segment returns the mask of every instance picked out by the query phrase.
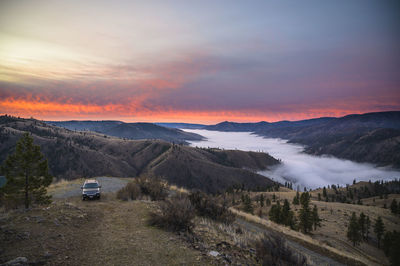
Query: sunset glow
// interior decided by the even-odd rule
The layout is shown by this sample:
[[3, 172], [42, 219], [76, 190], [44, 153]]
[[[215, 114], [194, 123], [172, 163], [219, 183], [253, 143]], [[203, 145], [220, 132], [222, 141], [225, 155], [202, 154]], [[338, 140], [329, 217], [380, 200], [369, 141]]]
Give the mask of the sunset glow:
[[342, 116], [347, 114], [400, 109], [400, 63], [399, 5], [390, 1], [341, 1], [333, 5], [316, 1], [304, 3], [285, 3], [280, 1], [247, 3], [240, 1], [200, 1], [196, 3], [184, 1], [121, 1], [117, 4], [106, 1], [6, 1], [0, 2], [0, 113], [46, 120], [88, 119], [95, 120], [112, 119], [125, 121], [218, 123], [225, 120], [243, 122], [294, 120], [325, 116]]

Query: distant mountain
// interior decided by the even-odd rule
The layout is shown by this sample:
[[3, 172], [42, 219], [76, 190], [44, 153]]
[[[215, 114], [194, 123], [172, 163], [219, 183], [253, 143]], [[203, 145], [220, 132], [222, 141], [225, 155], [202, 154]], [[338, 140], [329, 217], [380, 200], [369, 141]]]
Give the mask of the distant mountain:
[[188, 139], [189, 141], [196, 140], [201, 140], [204, 138], [198, 134], [186, 132], [175, 128], [168, 128], [150, 123], [126, 123], [119, 121], [49, 121], [46, 123], [53, 125], [69, 129], [69, 130], [92, 131], [112, 136], [130, 139], [158, 139], [178, 143], [185, 143]]
[[182, 123], [154, 123], [154, 124], [165, 127], [170, 128], [190, 129], [202, 129], [207, 126], [206, 125], [200, 124]]
[[73, 131], [32, 119], [24, 119], [6, 116], [0, 116], [0, 165], [9, 154], [14, 151], [16, 142], [24, 132], [28, 132], [33, 136], [35, 144], [40, 145], [42, 151], [48, 159], [51, 173], [58, 178], [72, 179], [82, 177], [107, 176], [134, 177], [144, 173], [152, 173], [163, 177], [170, 183], [192, 189], [199, 189], [213, 193], [224, 190], [230, 186], [237, 185], [242, 185], [246, 188], [254, 189], [263, 188], [273, 185], [273, 181], [254, 172], [258, 170], [263, 170], [280, 162], [266, 153], [221, 150], [215, 149], [204, 149], [175, 144], [159, 140], [130, 140], [113, 137], [89, 131]]
[[400, 111], [393, 111], [391, 112], [381, 112], [373, 113], [348, 115], [340, 118], [321, 118], [297, 121], [292, 122], [288, 121], [284, 121], [272, 123], [263, 122], [257, 123], [239, 123], [225, 122], [212, 126], [205, 127], [205, 129], [223, 131], [250, 131], [262, 136], [286, 139], [293, 143], [297, 143], [306, 145], [306, 152], [312, 154], [320, 155], [327, 154], [360, 162], [370, 162], [381, 166], [390, 165], [400, 169]]

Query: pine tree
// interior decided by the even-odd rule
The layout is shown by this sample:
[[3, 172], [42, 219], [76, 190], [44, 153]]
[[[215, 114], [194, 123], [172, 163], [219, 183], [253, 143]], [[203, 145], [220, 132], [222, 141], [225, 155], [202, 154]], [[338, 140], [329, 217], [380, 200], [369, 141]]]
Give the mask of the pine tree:
[[243, 210], [246, 212], [253, 214], [254, 209], [252, 204], [250, 196], [247, 193], [244, 197], [244, 203], [243, 201], [244, 205]]
[[297, 190], [296, 195], [293, 199], [293, 202], [291, 202], [295, 205], [299, 205], [300, 201], [300, 196], [298, 191]]
[[327, 198], [327, 191], [324, 185], [323, 190], [323, 197]]
[[317, 226], [321, 227], [321, 219], [319, 217], [318, 213], [318, 209], [316, 205], [315, 204], [312, 212], [312, 218], [314, 229], [315, 231], [317, 228]]
[[7, 185], [2, 189], [5, 198], [11, 199], [17, 203], [23, 201], [26, 209], [28, 209], [31, 203], [46, 204], [50, 202], [50, 196], [48, 196], [46, 188], [51, 184], [53, 177], [49, 174], [47, 161], [39, 149], [41, 148], [33, 143], [33, 138], [26, 132], [17, 143], [15, 152], [7, 157], [3, 166], [2, 167], [2, 171], [5, 175], [7, 179]]
[[362, 211], [361, 213], [358, 220], [359, 225], [362, 237], [365, 238], [366, 232], [366, 217], [364, 213]]
[[280, 203], [278, 200], [277, 204], [273, 205], [272, 206], [269, 213], [270, 219], [272, 221], [278, 223], [282, 223], [282, 209], [280, 205]]
[[271, 201], [268, 197], [266, 200], [266, 206], [270, 206], [271, 205]]
[[301, 194], [300, 199], [300, 203], [302, 206], [300, 210], [299, 217], [300, 222], [299, 225], [301, 229], [304, 233], [307, 233], [312, 230], [313, 223], [311, 210], [309, 206], [310, 198], [310, 196], [308, 192], [306, 192]]
[[353, 212], [351, 217], [350, 220], [347, 233], [347, 236], [350, 241], [352, 241], [353, 245], [354, 246], [355, 246], [360, 242], [361, 238], [361, 234], [359, 225], [355, 212]]
[[365, 238], [368, 242], [369, 236], [369, 232], [371, 224], [371, 222], [369, 216], [366, 216], [366, 229], [365, 227], [366, 232], [365, 230], [366, 236]]
[[265, 195], [261, 194], [260, 199], [260, 206], [263, 207], [264, 205], [264, 200], [265, 202], [264, 196]]
[[381, 217], [379, 216], [374, 226], [374, 231], [377, 237], [378, 243], [378, 247], [380, 247], [380, 240], [381, 240], [385, 230], [384, 225], [384, 224]]
[[289, 226], [292, 228], [294, 228], [294, 214], [292, 210], [291, 212], [289, 200], [285, 199], [282, 209], [281, 216], [281, 221], [284, 225]]
[[391, 205], [390, 207], [391, 211], [393, 214], [397, 214], [398, 212], [397, 202], [396, 199], [393, 199], [392, 203], [391, 201]]

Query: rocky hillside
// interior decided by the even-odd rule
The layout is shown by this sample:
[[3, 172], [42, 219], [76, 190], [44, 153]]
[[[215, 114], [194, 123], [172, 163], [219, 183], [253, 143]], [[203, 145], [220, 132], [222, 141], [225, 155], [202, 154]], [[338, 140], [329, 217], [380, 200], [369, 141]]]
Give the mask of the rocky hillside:
[[24, 132], [29, 132], [34, 138], [36, 144], [41, 146], [42, 151], [48, 159], [51, 173], [58, 178], [72, 179], [80, 177], [109, 176], [124, 177], [129, 176], [137, 176], [143, 173], [152, 173], [162, 176], [171, 183], [189, 188], [195, 188], [214, 193], [230, 186], [239, 184], [251, 189], [264, 188], [273, 184], [271, 180], [255, 173], [256, 170], [262, 170], [280, 162], [267, 154], [262, 153], [194, 148], [157, 140], [132, 140], [122, 139], [92, 132], [73, 131], [50, 125], [34, 119], [23, 119], [6, 116], [1, 116], [0, 121], [0, 162], [3, 162], [7, 155], [13, 152], [16, 142]]
[[213, 126], [207, 127], [204, 129], [223, 131], [250, 131], [262, 136], [287, 139], [291, 142], [306, 145], [306, 152], [315, 155], [329, 154], [338, 157], [360, 162], [369, 162], [382, 166], [389, 165], [400, 168], [400, 112], [388, 112], [370, 113], [359, 115], [350, 115], [339, 118], [322, 118], [290, 122], [291, 121], [284, 121], [273, 123], [262, 122], [258, 123], [249, 123], [245, 124], [226, 122]]
[[48, 121], [49, 124], [65, 128], [70, 130], [87, 131], [92, 131], [121, 138], [134, 139], [158, 139], [178, 143], [185, 143], [186, 140], [201, 140], [202, 136], [192, 133], [185, 132], [175, 128], [170, 128], [150, 123], [126, 123], [119, 121]]

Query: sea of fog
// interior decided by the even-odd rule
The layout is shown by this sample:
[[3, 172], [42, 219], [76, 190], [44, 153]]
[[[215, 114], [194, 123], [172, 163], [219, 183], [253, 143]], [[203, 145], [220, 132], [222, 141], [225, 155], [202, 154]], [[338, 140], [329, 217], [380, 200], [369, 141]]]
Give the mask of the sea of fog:
[[209, 147], [225, 149], [235, 149], [247, 151], [257, 151], [266, 152], [278, 159], [282, 159], [282, 164], [268, 171], [261, 171], [259, 173], [280, 182], [291, 181], [296, 186], [311, 188], [321, 187], [333, 184], [343, 185], [352, 183], [354, 179], [361, 181], [392, 180], [395, 178], [400, 178], [400, 172], [387, 168], [380, 168], [370, 164], [358, 163], [352, 161], [340, 159], [330, 156], [314, 156], [303, 153], [303, 146], [289, 143], [285, 140], [272, 138], [264, 138], [248, 132], [223, 132], [203, 130], [186, 130], [184, 131], [200, 134], [208, 139], [201, 141], [191, 141], [190, 145], [196, 147]]

